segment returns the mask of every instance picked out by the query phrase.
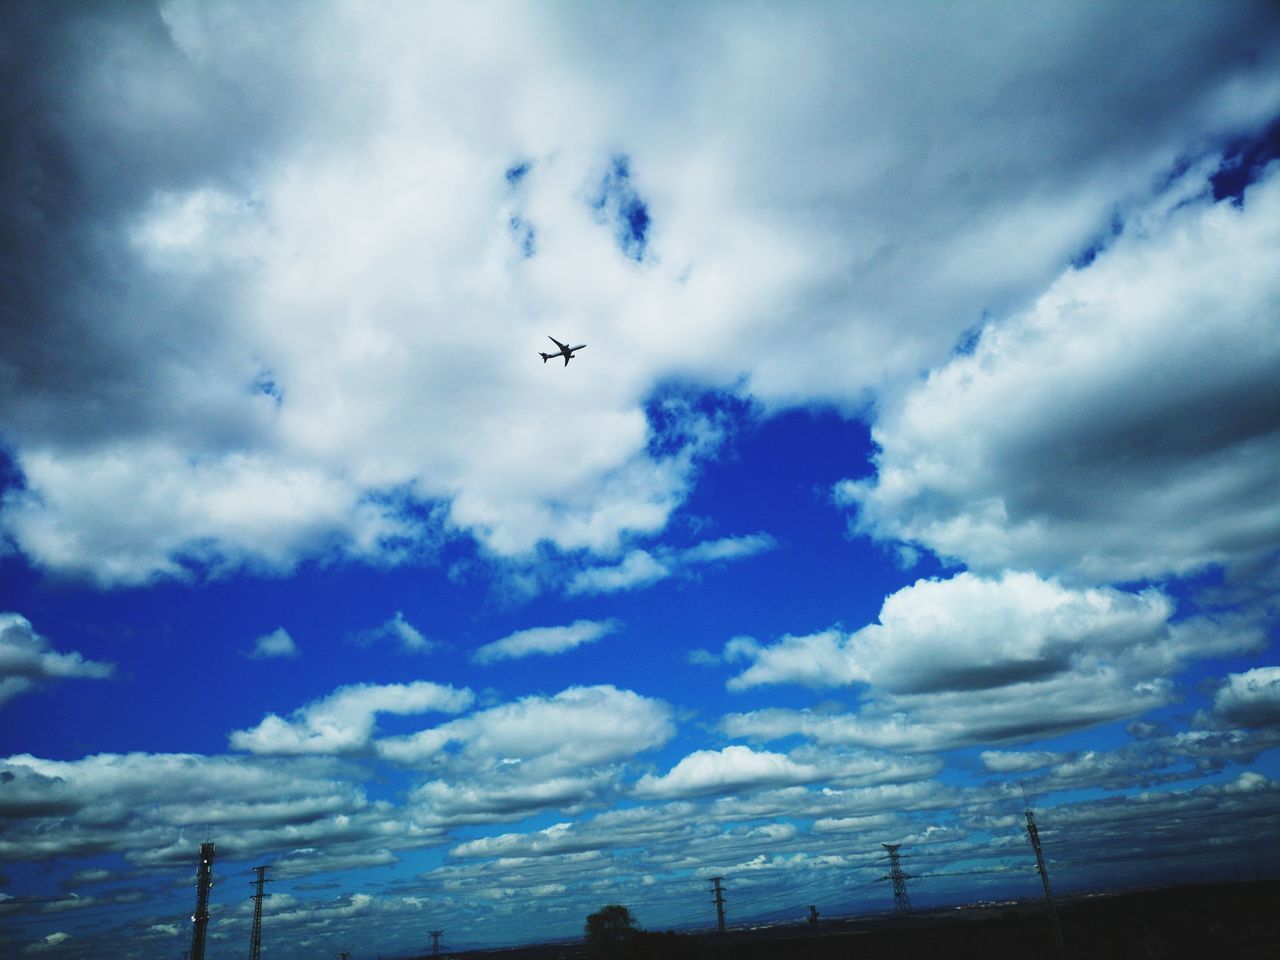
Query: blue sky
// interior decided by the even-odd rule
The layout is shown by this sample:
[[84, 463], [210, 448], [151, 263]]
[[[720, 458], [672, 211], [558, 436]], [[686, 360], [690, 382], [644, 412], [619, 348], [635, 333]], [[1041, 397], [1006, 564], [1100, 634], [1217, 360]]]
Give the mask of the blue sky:
[[[1276, 870], [1280, 700], [1276, 597], [1280, 578], [1280, 19], [1271, 4], [819, 5], [279, 4], [8, 5], [5, 9], [0, 360], [0, 948], [13, 956], [151, 956], [188, 948], [197, 846], [217, 843], [208, 956], [239, 956], [250, 934], [250, 867], [272, 864], [263, 938], [280, 960], [326, 950], [409, 956], [441, 928], [453, 948], [576, 936], [587, 913], [616, 900], [652, 929], [714, 923], [708, 877], [724, 876], [730, 920], [887, 910], [881, 843], [901, 843], [918, 905], [1038, 894], [1021, 793], [1032, 797], [1056, 887], [1068, 891]], [[538, 360], [549, 336], [589, 345], [567, 366]]]

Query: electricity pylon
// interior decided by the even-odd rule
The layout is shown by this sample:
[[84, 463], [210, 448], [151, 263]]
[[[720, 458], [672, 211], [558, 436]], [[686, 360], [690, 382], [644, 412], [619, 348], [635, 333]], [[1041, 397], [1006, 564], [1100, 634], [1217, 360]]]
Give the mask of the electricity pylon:
[[250, 953], [250, 960], [260, 960], [261, 944], [261, 927], [264, 892], [264, 885], [267, 881], [265, 876], [268, 866], [263, 865], [253, 868], [257, 875], [257, 879], [254, 883], [255, 888], [254, 901], [254, 913], [251, 930]]
[[912, 909], [907, 889], [907, 881], [911, 876], [904, 873], [901, 867], [899, 849], [902, 844], [882, 844], [888, 853], [883, 859], [888, 859], [890, 864], [890, 873], [877, 879], [881, 881], [890, 880], [892, 884], [896, 916], [911, 916]]

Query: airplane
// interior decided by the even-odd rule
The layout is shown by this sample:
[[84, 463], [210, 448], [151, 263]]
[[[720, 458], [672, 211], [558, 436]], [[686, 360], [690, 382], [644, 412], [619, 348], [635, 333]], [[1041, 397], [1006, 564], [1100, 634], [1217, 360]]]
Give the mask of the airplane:
[[539, 352], [545, 364], [548, 359], [564, 356], [564, 365], [567, 367], [569, 360], [572, 359], [577, 351], [584, 348], [586, 344], [570, 347], [550, 336], [548, 337], [559, 347], [559, 351], [554, 353], [549, 353]]

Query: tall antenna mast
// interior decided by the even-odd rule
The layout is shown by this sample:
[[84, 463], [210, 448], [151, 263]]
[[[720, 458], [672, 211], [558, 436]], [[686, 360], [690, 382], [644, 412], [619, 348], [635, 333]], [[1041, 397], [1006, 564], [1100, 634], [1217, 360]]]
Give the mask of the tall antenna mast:
[[198, 867], [196, 884], [197, 890], [196, 910], [192, 917], [193, 924], [192, 943], [189, 960], [204, 960], [205, 936], [209, 920], [208, 904], [209, 892], [213, 884], [212, 867], [215, 845], [211, 840], [202, 844], [200, 848], [200, 862]]
[[1037, 870], [1041, 878], [1051, 923], [1056, 948], [1060, 953], [1064, 948], [1064, 942], [1056, 906], [1051, 891], [1047, 867], [1044, 859], [1040, 840], [1033, 813], [1024, 789], [1025, 815], [1027, 826], [1027, 831], [1036, 856]]

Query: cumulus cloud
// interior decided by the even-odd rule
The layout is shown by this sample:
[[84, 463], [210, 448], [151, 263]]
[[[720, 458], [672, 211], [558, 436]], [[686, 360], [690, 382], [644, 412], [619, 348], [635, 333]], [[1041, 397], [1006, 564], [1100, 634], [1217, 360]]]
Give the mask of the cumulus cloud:
[[578, 620], [568, 626], [532, 628], [518, 631], [508, 636], [477, 648], [471, 657], [476, 663], [487, 664], [508, 659], [517, 659], [533, 655], [555, 655], [598, 640], [617, 630], [617, 624], [612, 621]]
[[769, 740], [802, 733], [820, 742], [919, 751], [976, 743], [1025, 740], [1137, 715], [1172, 701], [1177, 694], [1170, 678], [1191, 659], [1260, 648], [1267, 641], [1259, 623], [1242, 617], [1199, 617], [1172, 623], [1173, 601], [1155, 588], [1135, 594], [1111, 588], [1075, 589], [1025, 573], [1007, 573], [993, 579], [964, 572], [946, 580], [922, 580], [886, 598], [878, 622], [847, 635], [835, 630], [804, 637], [788, 636], [769, 646], [741, 637], [727, 647], [724, 660], [747, 659], [752, 665], [728, 682], [731, 689], [797, 682], [816, 687], [856, 686], [864, 697], [856, 714], [769, 708], [724, 717], [722, 727], [729, 735]]
[[982, 572], [1012, 567], [1097, 581], [1125, 581], [1189, 573], [1211, 565], [1253, 564], [1280, 547], [1280, 513], [1272, 479], [1280, 470], [1280, 405], [1274, 385], [1280, 362], [1280, 335], [1274, 305], [1280, 294], [1280, 166], [1275, 166], [1236, 203], [1213, 200], [1204, 168], [1193, 170], [1165, 208], [1137, 218], [1092, 264], [1065, 272], [1030, 309], [985, 328], [971, 353], [954, 359], [899, 398], [884, 404], [872, 435], [879, 447], [874, 479], [841, 483], [838, 497], [856, 508], [855, 529], [872, 536], [917, 544]]
[[115, 672], [114, 664], [85, 659], [79, 652], [60, 653], [50, 648], [48, 641], [37, 633], [27, 619], [16, 613], [0, 613], [0, 706], [46, 681], [65, 678], [108, 678]]
[[254, 647], [249, 656], [255, 659], [294, 658], [298, 657], [298, 650], [292, 637], [284, 627], [279, 627], [274, 631], [257, 638]]
[[744, 746], [730, 746], [718, 751], [698, 751], [684, 758], [666, 774], [660, 777], [646, 775], [634, 787], [636, 795], [654, 797], [688, 797], [711, 793], [732, 792], [748, 787], [774, 786], [815, 781], [820, 775], [816, 767], [795, 763], [783, 754], [756, 751]]
[[475, 698], [471, 691], [425, 681], [417, 681], [409, 684], [357, 684], [340, 687], [332, 694], [295, 711], [288, 720], [270, 713], [254, 728], [232, 732], [230, 738], [231, 748], [262, 754], [335, 754], [359, 752], [367, 748], [375, 731], [375, 718], [378, 713], [409, 715], [431, 712], [458, 713], [468, 708]]
[[1280, 666], [1267, 666], [1229, 675], [1214, 696], [1213, 715], [1220, 723], [1250, 728], [1256, 728], [1280, 726]]
[[573, 686], [553, 696], [531, 696], [474, 713], [454, 721], [407, 736], [383, 738], [375, 744], [380, 755], [400, 763], [430, 762], [448, 744], [457, 749], [449, 763], [474, 771], [519, 766], [537, 776], [553, 776], [576, 771], [581, 767], [614, 761], [664, 744], [676, 733], [672, 709], [667, 703], [608, 685]]
[[963, 572], [947, 580], [921, 580], [888, 596], [882, 606], [878, 622], [847, 635], [834, 631], [803, 637], [788, 636], [772, 645], [738, 643], [733, 654], [752, 660], [751, 666], [729, 682], [731, 690], [784, 682], [824, 687], [862, 683], [899, 694], [983, 689], [1045, 678], [1070, 669], [1073, 657], [1156, 643], [1167, 639], [1174, 604], [1156, 589], [1134, 594], [1108, 588], [1075, 591], [1027, 573], [1009, 573], [990, 579]]
[[635, 795], [644, 798], [688, 798], [717, 794], [738, 794], [818, 782], [847, 785], [924, 777], [936, 772], [941, 766], [935, 762], [902, 760], [866, 753], [843, 753], [804, 748], [785, 754], [755, 750], [746, 746], [732, 745], [719, 750], [698, 750], [681, 759], [670, 771], [660, 776], [649, 774], [640, 778], [632, 789]]
[[[37, 566], [115, 585], [249, 568], [287, 572], [307, 557], [344, 557], [376, 563], [426, 555], [446, 532], [465, 532], [493, 556], [519, 559], [544, 546], [612, 559], [662, 531], [718, 440], [703, 425], [673, 433], [645, 415], [656, 385], [676, 379], [750, 394], [769, 406], [821, 402], [861, 409], [868, 392], [937, 364], [984, 309], [998, 315], [1030, 298], [1129, 195], [1141, 194], [1193, 144], [1254, 129], [1280, 107], [1274, 12], [1259, 4], [1225, 18], [1198, 8], [1176, 18], [1058, 3], [1017, 19], [958, 7], [922, 21], [903, 11], [811, 4], [786, 12], [708, 4], [656, 19], [640, 11], [504, 6], [505, 30], [491, 31], [491, 10], [424, 7], [353, 19], [338, 4], [311, 10], [170, 2], [148, 17], [110, 7], [15, 19], [4, 220], [24, 241], [4, 324], [0, 411], [24, 484], [0, 505], [3, 530]], [[553, 370], [535, 361], [549, 327], [592, 345], [575, 366]], [[1205, 520], [1186, 564], [1226, 551], [1223, 529]], [[593, 440], [570, 456], [548, 455], [549, 424]], [[1240, 495], [1244, 479], [1218, 456], [1204, 468]], [[1235, 268], [1253, 290], [1267, 243]], [[952, 539], [911, 529], [887, 533], [952, 549]], [[912, 190], [884, 190], [884, 180], [911, 168]], [[1244, 451], [1246, 429], [1218, 452]], [[1087, 88], [1062, 85], [1061, 76], [1088, 76]], [[885, 466], [899, 455], [886, 433]]]

